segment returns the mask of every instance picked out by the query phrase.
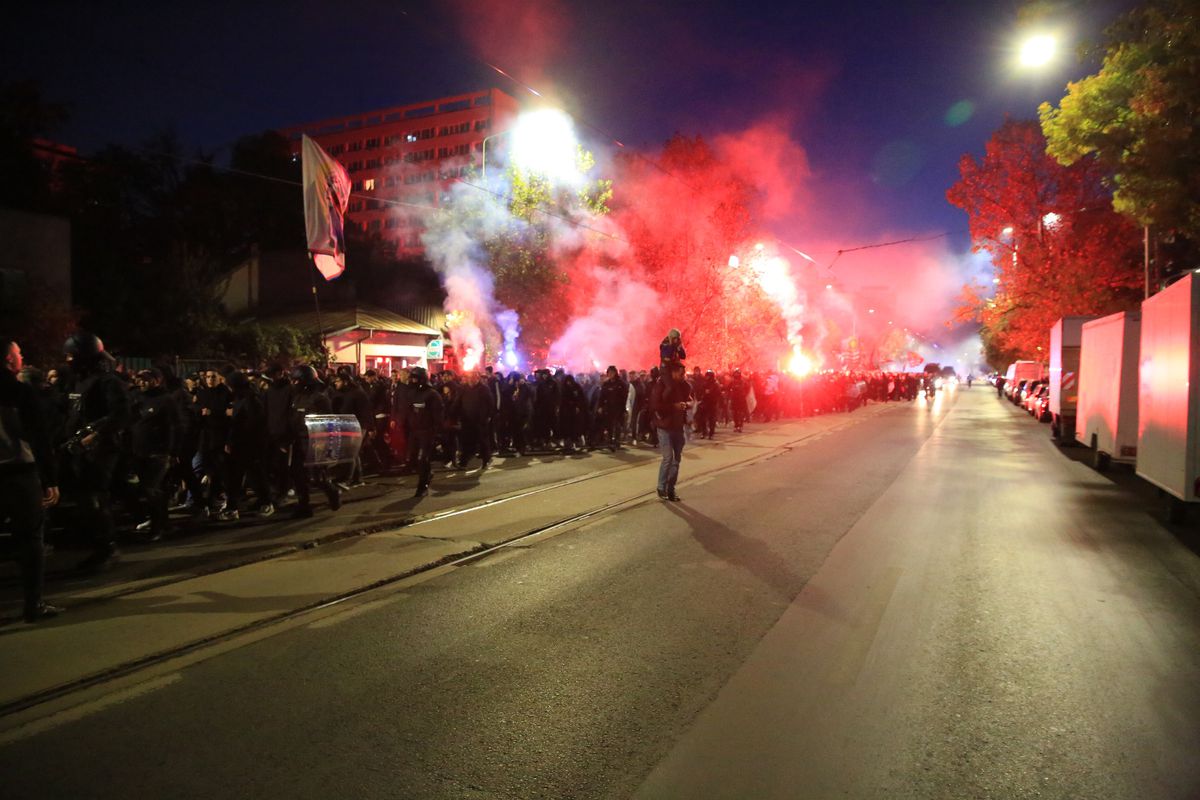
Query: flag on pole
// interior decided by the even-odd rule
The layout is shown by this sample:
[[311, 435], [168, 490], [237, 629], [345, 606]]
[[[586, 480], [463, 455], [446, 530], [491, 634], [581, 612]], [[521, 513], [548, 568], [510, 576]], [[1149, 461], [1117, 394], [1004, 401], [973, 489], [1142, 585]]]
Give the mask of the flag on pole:
[[304, 205], [308, 250], [317, 268], [327, 281], [339, 277], [345, 268], [344, 214], [347, 208], [351, 187], [349, 175], [345, 168], [328, 154], [313, 140], [306, 135], [302, 139], [302, 173]]

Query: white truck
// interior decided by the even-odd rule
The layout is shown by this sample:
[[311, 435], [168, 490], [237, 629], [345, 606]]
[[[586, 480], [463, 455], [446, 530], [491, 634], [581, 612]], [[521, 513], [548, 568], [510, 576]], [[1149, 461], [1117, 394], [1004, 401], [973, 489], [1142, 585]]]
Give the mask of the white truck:
[[1041, 380], [1043, 376], [1043, 366], [1039, 362], [1028, 360], [1018, 360], [1009, 366], [1007, 371], [1004, 392], [1007, 397], [1017, 403], [1019, 399], [1014, 396], [1021, 381], [1025, 380], [1032, 381]]
[[1143, 302], [1140, 347], [1137, 474], [1166, 493], [1168, 516], [1173, 522], [1181, 520], [1188, 504], [1200, 500], [1200, 364], [1199, 341], [1200, 329], [1200, 275], [1189, 272], [1185, 277]]
[[1092, 451], [1092, 464], [1097, 470], [1104, 471], [1111, 461], [1135, 463], [1137, 455], [1138, 427], [1138, 378], [1141, 328], [1141, 311], [1117, 313], [1088, 322], [1082, 326], [1077, 409], [1073, 436]]
[[1049, 408], [1051, 415], [1051, 436], [1058, 442], [1069, 442], [1074, 438], [1082, 330], [1085, 324], [1096, 318], [1092, 316], [1071, 316], [1061, 318], [1052, 326], [1050, 338], [1049, 387]]

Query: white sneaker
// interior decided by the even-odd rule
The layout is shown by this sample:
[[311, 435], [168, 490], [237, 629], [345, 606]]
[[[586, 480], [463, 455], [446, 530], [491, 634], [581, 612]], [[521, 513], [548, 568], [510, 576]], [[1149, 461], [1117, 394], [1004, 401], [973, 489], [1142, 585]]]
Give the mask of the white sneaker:
[[275, 513], [275, 508], [273, 504], [268, 502], [261, 506], [258, 510], [258, 515], [262, 517], [269, 517]]
[[234, 509], [230, 509], [219, 512], [218, 519], [223, 522], [234, 521], [238, 521], [240, 517], [238, 510]]
[[136, 531], [141, 532], [145, 531], [150, 529], [151, 525], [151, 520], [147, 519], [147, 520], [137, 524], [135, 528]]

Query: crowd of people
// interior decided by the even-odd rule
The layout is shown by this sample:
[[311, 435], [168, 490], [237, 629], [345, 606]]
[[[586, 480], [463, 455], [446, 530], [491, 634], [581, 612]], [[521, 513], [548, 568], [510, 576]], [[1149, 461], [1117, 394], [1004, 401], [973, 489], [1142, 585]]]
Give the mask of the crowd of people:
[[[93, 551], [77, 568], [84, 573], [102, 569], [118, 558], [118, 514], [130, 519], [137, 537], [152, 542], [166, 535], [175, 520], [233, 522], [250, 513], [265, 518], [287, 503], [294, 516], [312, 516], [311, 487], [323, 492], [332, 511], [340, 508], [342, 492], [362, 482], [365, 473], [411, 472], [417, 476], [416, 498], [428, 494], [435, 464], [451, 469], [488, 468], [495, 454], [572, 453], [636, 446], [658, 447], [664, 452], [657, 493], [666, 500], [678, 500], [675, 487], [683, 444], [688, 438], [713, 438], [720, 428], [740, 433], [748, 422], [851, 410], [866, 402], [915, 399], [922, 377], [910, 374], [825, 372], [798, 379], [785, 373], [686, 369], [677, 330], [663, 340], [657, 367], [576, 374], [557, 369], [428, 373], [424, 368], [400, 369], [391, 377], [369, 369], [360, 377], [350, 367], [274, 366], [255, 371], [228, 365], [179, 376], [165, 367], [128, 371], [107, 354], [99, 337], [77, 333], [65, 343], [64, 363], [44, 370], [22, 364], [18, 343], [5, 340], [4, 408], [16, 410], [0, 420], [0, 475], [20, 474], [26, 482], [19, 498], [0, 494], [0, 516], [25, 532], [17, 537], [26, 576], [41, 573], [41, 514], [58, 502], [60, 485], [74, 500], [73, 526], [87, 535]], [[353, 414], [364, 434], [355, 462], [329, 468], [308, 466], [308, 414]], [[39, 580], [26, 586], [26, 617], [43, 616]]]

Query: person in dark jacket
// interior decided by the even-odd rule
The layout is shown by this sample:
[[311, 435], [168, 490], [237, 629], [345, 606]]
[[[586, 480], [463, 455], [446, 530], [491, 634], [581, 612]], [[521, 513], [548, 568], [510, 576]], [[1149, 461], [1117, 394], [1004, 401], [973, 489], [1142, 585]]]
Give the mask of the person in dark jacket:
[[[304, 364], [294, 368], [291, 375], [294, 390], [291, 400], [288, 433], [288, 455], [291, 480], [294, 486], [298, 503], [295, 513], [296, 517], [311, 517], [313, 513], [310, 500], [310, 470], [306, 463], [310, 445], [305, 416], [312, 414], [329, 414], [332, 410], [331, 402], [325, 391], [325, 386], [318, 378], [316, 371], [311, 365]], [[336, 486], [332, 484], [324, 467], [319, 467], [314, 470], [316, 481], [326, 494], [330, 509], [336, 511], [341, 507], [340, 495]]]
[[55, 456], [36, 390], [18, 381], [15, 375], [22, 369], [22, 356], [18, 342], [0, 336], [0, 349], [4, 357], [4, 368], [0, 369], [0, 519], [7, 518], [19, 557], [23, 596], [23, 619], [30, 623], [56, 616], [63, 610], [43, 601], [44, 572], [44, 510], [58, 503], [59, 494]]
[[565, 374], [562, 381], [559, 411], [559, 420], [560, 434], [564, 443], [564, 452], [575, 453], [576, 446], [586, 430], [586, 417], [587, 401], [583, 390], [573, 375]]
[[729, 389], [734, 428], [734, 432], [742, 432], [744, 423], [749, 419], [748, 395], [750, 388], [743, 378], [740, 369], [735, 369], [732, 378]]
[[426, 369], [417, 366], [410, 371], [408, 390], [396, 395], [404, 401], [400, 411], [401, 423], [407, 432], [408, 462], [417, 470], [418, 482], [415, 498], [427, 496], [432, 474], [432, 460], [435, 440], [443, 425], [443, 407], [441, 394], [429, 385]]
[[624, 429], [626, 404], [628, 399], [628, 387], [621, 378], [615, 366], [611, 365], [607, 369], [605, 379], [600, 388], [598, 414], [606, 434], [608, 445], [613, 452], [620, 447], [622, 430]]
[[169, 501], [164, 483], [171, 465], [172, 454], [176, 452], [179, 415], [173, 397], [163, 387], [163, 375], [157, 368], [138, 371], [134, 381], [139, 391], [133, 406], [133, 421], [130, 432], [133, 471], [137, 476], [140, 493], [147, 507], [150, 525], [146, 537], [148, 541], [157, 541], [166, 533], [169, 525], [168, 505]]
[[716, 423], [722, 399], [722, 391], [713, 370], [708, 370], [697, 384], [698, 405], [696, 417], [696, 428], [699, 436], [712, 439], [715, 434]]
[[282, 366], [274, 365], [266, 373], [271, 382], [264, 394], [265, 418], [268, 456], [266, 466], [268, 479], [275, 498], [281, 501], [285, 498], [290, 487], [290, 476], [287, 455], [290, 438], [290, 422], [293, 387]]
[[466, 383], [455, 398], [453, 408], [453, 415], [461, 425], [460, 437], [461, 453], [458, 464], [459, 469], [465, 469], [477, 453], [481, 459], [484, 470], [491, 464], [491, 427], [495, 412], [495, 403], [488, 384], [481, 380], [478, 373], [470, 372], [464, 376]]
[[113, 375], [110, 368], [112, 360], [98, 336], [81, 331], [68, 338], [63, 348], [71, 371], [65, 384], [69, 404], [66, 428], [68, 439], [64, 444], [80, 489], [80, 522], [92, 541], [92, 553], [77, 566], [79, 572], [93, 572], [111, 565], [120, 555], [115, 543], [116, 529], [112, 508], [111, 488], [115, 469], [120, 456], [119, 440], [130, 421], [129, 397], [123, 382]]
[[248, 482], [255, 493], [259, 506], [256, 512], [264, 518], [274, 513], [264, 460], [267, 449], [267, 434], [262, 400], [251, 385], [248, 376], [236, 371], [228, 377], [232, 403], [229, 415], [228, 437], [224, 447], [226, 459], [228, 503], [219, 518], [223, 521], [237, 521], [240, 517], [240, 509], [244, 493], [244, 484]]
[[691, 399], [690, 389], [685, 379], [684, 364], [676, 362], [665, 370], [651, 392], [650, 406], [658, 434], [662, 459], [659, 472], [657, 490], [659, 497], [676, 502], [680, 500], [675, 490], [685, 439], [684, 430], [687, 412]]
[[[363, 388], [355, 382], [354, 378], [348, 369], [342, 368], [337, 373], [334, 379], [334, 391], [331, 397], [333, 413], [352, 415], [358, 420], [363, 436], [364, 446], [368, 443], [374, 424], [374, 417], [369, 396]], [[363, 476], [362, 461], [362, 449], [346, 471], [346, 486], [361, 485]]]
[[225, 382], [225, 378], [216, 369], [207, 369], [202, 376], [202, 384], [196, 393], [199, 418], [199, 449], [203, 473], [209, 482], [206, 503], [209, 513], [218, 514], [225, 506], [225, 446], [227, 442], [232, 400], [230, 389]]
[[534, 413], [535, 394], [534, 387], [527, 382], [525, 376], [519, 372], [514, 372], [510, 377], [512, 382], [506, 392], [511, 397], [512, 415], [512, 421], [511, 425], [513, 446], [518, 456], [523, 458], [528, 448], [532, 421]]

